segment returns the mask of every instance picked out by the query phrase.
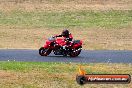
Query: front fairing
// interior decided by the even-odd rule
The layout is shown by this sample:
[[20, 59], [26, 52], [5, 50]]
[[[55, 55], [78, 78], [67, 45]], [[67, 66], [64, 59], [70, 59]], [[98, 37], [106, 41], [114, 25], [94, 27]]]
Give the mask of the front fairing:
[[50, 37], [50, 38], [47, 39], [44, 45], [44, 48], [52, 48], [54, 47], [50, 45], [52, 44], [53, 46], [52, 42], [53, 44], [55, 42], [55, 38]]
[[66, 44], [65, 40], [63, 39], [65, 38], [57, 38], [56, 41], [56, 43], [62, 46]]

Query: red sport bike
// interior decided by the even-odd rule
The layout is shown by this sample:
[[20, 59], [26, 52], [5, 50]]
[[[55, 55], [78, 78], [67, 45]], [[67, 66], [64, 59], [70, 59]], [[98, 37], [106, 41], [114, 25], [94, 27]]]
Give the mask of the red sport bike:
[[54, 54], [57, 55], [61, 55], [65, 56], [70, 55], [68, 56], [74, 57], [78, 56], [81, 52], [82, 48], [82, 41], [80, 40], [74, 40], [70, 42], [69, 43], [67, 46], [66, 42], [68, 40], [61, 37], [62, 38], [58, 37], [60, 38], [52, 37], [50, 37], [50, 39], [49, 37], [47, 41], [46, 39], [46, 42], [43, 47], [42, 46], [39, 50], [39, 54], [42, 56], [47, 56], [48, 55], [53, 51]]

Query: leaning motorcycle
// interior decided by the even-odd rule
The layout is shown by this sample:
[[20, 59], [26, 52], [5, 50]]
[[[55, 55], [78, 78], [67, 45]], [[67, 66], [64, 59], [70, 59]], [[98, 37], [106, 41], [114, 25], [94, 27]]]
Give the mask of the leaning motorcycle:
[[81, 52], [82, 48], [82, 41], [80, 40], [74, 40], [70, 42], [69, 43], [67, 46], [67, 38], [65, 39], [63, 38], [51, 37], [47, 39], [45, 44], [39, 49], [39, 54], [42, 56], [47, 56], [52, 52], [56, 55], [61, 55], [65, 56], [70, 55], [68, 56], [74, 57], [78, 56]]

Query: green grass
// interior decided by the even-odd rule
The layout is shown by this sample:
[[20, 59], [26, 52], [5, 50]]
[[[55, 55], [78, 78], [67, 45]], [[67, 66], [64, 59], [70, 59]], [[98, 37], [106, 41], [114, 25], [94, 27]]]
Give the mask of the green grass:
[[[39, 70], [44, 70], [50, 73], [65, 73], [65, 72], [71, 72], [72, 73], [72, 72], [75, 72], [78, 71], [78, 68], [81, 65], [84, 66], [85, 70], [86, 70], [86, 72], [88, 72], [88, 73], [96, 73], [99, 74], [99, 73], [108, 73], [109, 74], [109, 73], [114, 73], [115, 72], [116, 74], [117, 72], [121, 72], [122, 73], [124, 72], [125, 73], [129, 72], [130, 74], [132, 74], [132, 69], [130, 67], [132, 67], [132, 65], [131, 64], [108, 64], [108, 65], [107, 64], [104, 64], [102, 63], [102, 64], [97, 64], [96, 63], [94, 64], [94, 63], [82, 63], [82, 64], [81, 63], [60, 63], [60, 62], [50, 62], [50, 63], [49, 62], [15, 62], [15, 61], [5, 61], [5, 62], [0, 62], [0, 70], [11, 70], [11, 71], [20, 71], [20, 72], [23, 72], [24, 71], [25, 72], [26, 71], [36, 70], [36, 69], [39, 69]], [[113, 71], [109, 71], [110, 69], [107, 69], [107, 68], [111, 68], [112, 67], [112, 65], [114, 65], [115, 68], [117, 67], [118, 68], [118, 66], [120, 67], [120, 66], [122, 66], [121, 68], [119, 68], [119, 70], [121, 70], [121, 71], [118, 71], [118, 69], [117, 69], [114, 71], [114, 68], [111, 69], [111, 70], [113, 70]], [[127, 66], [129, 66], [128, 69], [124, 69], [124, 68], [127, 68]], [[122, 70], [121, 68], [123, 68]], [[94, 68], [94, 71], [93, 68]], [[107, 66], [105, 67], [105, 66]], [[98, 68], [100, 68], [98, 69]], [[113, 72], [114, 71], [114, 72]]]
[[55, 71], [55, 73], [70, 72], [71, 70], [71, 72], [75, 71], [75, 67], [74, 66], [71, 68], [64, 68], [66, 67], [64, 66], [69, 64], [57, 63], [59, 62], [54, 63], [50, 62], [52, 63], [44, 62], [46, 63], [40, 62], [16, 62], [10, 61], [8, 62], [0, 62], [0, 70], [6, 70], [19, 71], [24, 72], [22, 71], [26, 72], [24, 71], [30, 71], [34, 69], [39, 69], [43, 70], [41, 69], [45, 70], [50, 73], [54, 73]]
[[126, 11], [117, 11], [113, 10], [109, 11], [79, 11], [69, 12], [71, 11], [65, 12], [48, 12], [40, 11], [42, 12], [37, 11], [29, 12], [20, 11], [16, 10], [17, 11], [7, 12], [9, 13], [3, 12], [1, 10], [0, 15], [0, 25], [3, 26], [15, 27], [26, 28], [71, 28], [75, 27], [86, 28], [90, 28], [94, 27], [94, 28], [98, 27], [105, 28], [119, 28], [126, 27], [132, 25], [132, 10]]

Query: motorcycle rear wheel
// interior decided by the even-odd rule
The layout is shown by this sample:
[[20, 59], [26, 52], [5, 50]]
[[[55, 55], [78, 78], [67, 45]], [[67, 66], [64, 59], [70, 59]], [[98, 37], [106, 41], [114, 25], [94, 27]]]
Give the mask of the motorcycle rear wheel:
[[73, 50], [69, 55], [72, 57], [77, 57], [81, 52], [81, 48], [79, 51], [78, 49], [83, 47], [79, 47], [79, 48]]

